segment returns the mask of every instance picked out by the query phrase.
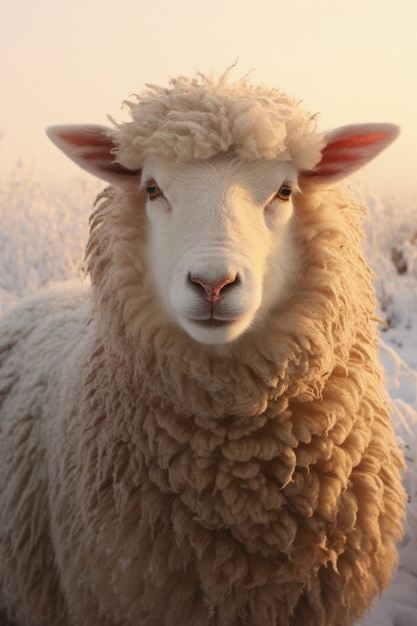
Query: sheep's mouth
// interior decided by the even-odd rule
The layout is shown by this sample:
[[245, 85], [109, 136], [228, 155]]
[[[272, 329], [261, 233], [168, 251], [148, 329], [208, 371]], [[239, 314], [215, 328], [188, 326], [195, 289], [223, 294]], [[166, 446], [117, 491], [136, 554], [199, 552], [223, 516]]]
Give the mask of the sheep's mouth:
[[247, 316], [224, 319], [218, 317], [194, 318], [188, 317], [183, 319], [181, 324], [184, 330], [194, 339], [198, 342], [205, 344], [225, 344], [235, 340], [246, 330], [250, 323], [251, 318]]
[[225, 327], [232, 324], [237, 320], [231, 319], [233, 320], [223, 320], [215, 318], [211, 318], [203, 320], [189, 320], [196, 324], [205, 328], [211, 328], [216, 329]]

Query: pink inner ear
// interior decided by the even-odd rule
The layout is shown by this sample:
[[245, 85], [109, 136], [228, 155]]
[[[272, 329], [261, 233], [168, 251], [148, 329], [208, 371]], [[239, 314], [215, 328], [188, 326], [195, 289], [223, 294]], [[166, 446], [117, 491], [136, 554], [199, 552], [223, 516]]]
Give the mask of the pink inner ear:
[[[323, 151], [322, 158], [315, 169], [319, 169], [321, 175], [325, 175], [329, 173], [322, 167], [330, 164], [343, 163], [354, 163], [362, 160], [366, 160], [365, 152], [367, 148], [371, 148], [377, 146], [386, 141], [387, 133], [382, 131], [377, 131], [352, 136], [335, 140], [328, 143]], [[334, 173], [334, 168], [331, 172]]]
[[120, 184], [127, 180], [140, 174], [140, 170], [130, 170], [114, 160], [117, 146], [106, 128], [93, 125], [84, 125], [80, 126], [60, 126], [50, 128], [48, 134], [60, 149], [85, 170], [113, 184]]
[[107, 148], [110, 153], [114, 146], [113, 140], [103, 133], [91, 132], [85, 131], [81, 133], [80, 132], [60, 131], [59, 136], [63, 141], [76, 147], [82, 147], [89, 146], [94, 147]]
[[300, 186], [331, 184], [335, 183], [356, 171], [376, 156], [396, 138], [399, 129], [395, 125], [385, 124], [365, 124], [363, 125], [352, 125], [337, 129], [328, 135], [327, 140], [323, 148], [320, 162], [311, 170], [300, 172], [299, 180]]
[[334, 149], [337, 150], [352, 149], [350, 148], [369, 146], [379, 144], [387, 140], [387, 133], [383, 131], [377, 131], [375, 132], [371, 132], [336, 140], [327, 144], [326, 151]]

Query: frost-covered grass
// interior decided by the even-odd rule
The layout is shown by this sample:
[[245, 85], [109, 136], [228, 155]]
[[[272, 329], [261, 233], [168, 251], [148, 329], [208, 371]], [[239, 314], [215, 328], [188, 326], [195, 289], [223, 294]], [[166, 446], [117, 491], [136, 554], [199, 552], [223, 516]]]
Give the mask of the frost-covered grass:
[[0, 312], [8, 308], [19, 299], [51, 283], [82, 274], [82, 264], [88, 233], [88, 220], [95, 195], [102, 186], [100, 182], [93, 180], [87, 183], [81, 179], [76, 179], [70, 182], [64, 191], [56, 193], [32, 178], [31, 173], [23, 165], [18, 164], [8, 177], [0, 178]]
[[[366, 626], [416, 626], [417, 622], [417, 394], [417, 197], [393, 197], [383, 198], [367, 192], [357, 181], [352, 186], [353, 193], [370, 208], [370, 220], [367, 226], [367, 240], [364, 245], [369, 261], [375, 273], [375, 283], [380, 310], [385, 325], [381, 329], [381, 354], [387, 373], [387, 384], [393, 403], [393, 419], [397, 434], [405, 453], [408, 469], [405, 484], [410, 497], [405, 538], [399, 549], [401, 567], [388, 591], [377, 601], [366, 622]], [[85, 182], [80, 179], [72, 180], [65, 189], [53, 191], [34, 179], [30, 171], [18, 164], [11, 174], [0, 179], [0, 314], [27, 295], [51, 283], [83, 275], [82, 266], [88, 231], [88, 220], [96, 194], [104, 185], [97, 181]]]
[[[371, 218], [367, 227], [367, 238], [365, 249], [375, 273], [375, 285], [382, 316], [386, 324], [386, 330], [397, 331], [389, 333], [391, 341], [401, 347], [406, 334], [412, 327], [417, 328], [417, 195], [391, 197], [383, 199], [375, 195], [364, 195], [363, 191], [358, 195], [370, 209]], [[415, 350], [413, 364], [417, 369], [417, 341], [414, 345]]]

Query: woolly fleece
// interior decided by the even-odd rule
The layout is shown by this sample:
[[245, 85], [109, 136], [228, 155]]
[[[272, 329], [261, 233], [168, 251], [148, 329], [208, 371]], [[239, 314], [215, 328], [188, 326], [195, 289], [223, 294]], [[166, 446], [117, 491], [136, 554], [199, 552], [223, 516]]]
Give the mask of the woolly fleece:
[[114, 138], [118, 146], [116, 153], [117, 162], [132, 170], [140, 169], [146, 155], [154, 154], [168, 158], [176, 158], [185, 161], [193, 159], [208, 159], [225, 152], [232, 151], [239, 156], [249, 159], [271, 159], [292, 161], [298, 169], [310, 169], [319, 161], [323, 138], [317, 133], [315, 116], [303, 110], [295, 99], [280, 91], [251, 85], [244, 79], [234, 83], [229, 81], [229, 70], [218, 80], [201, 74], [193, 79], [182, 77], [172, 79], [170, 89], [148, 84], [146, 91], [136, 96], [137, 102], [126, 102], [133, 120], [123, 124], [116, 124]]
[[[86, 260], [93, 287], [52, 290], [28, 300], [0, 323], [0, 608], [19, 626], [299, 626], [350, 626], [368, 607], [374, 595], [388, 585], [396, 557], [395, 541], [400, 537], [404, 500], [400, 471], [402, 459], [395, 442], [379, 358], [372, 277], [361, 248], [365, 211], [338, 189], [300, 195], [296, 198], [295, 233], [304, 266], [296, 290], [283, 308], [272, 310], [263, 324], [248, 331], [222, 354], [196, 343], [164, 318], [140, 251], [146, 238], [145, 194], [110, 189], [102, 193], [92, 219]], [[156, 130], [148, 130], [129, 153], [126, 125], [120, 129], [120, 161], [135, 168], [141, 161], [139, 141], [156, 141]], [[283, 156], [281, 141], [273, 139], [268, 149]], [[194, 135], [189, 135], [184, 154], [193, 155]], [[225, 150], [214, 141], [210, 149]], [[171, 118], [164, 104], [161, 115]], [[137, 139], [139, 123], [131, 131]]]

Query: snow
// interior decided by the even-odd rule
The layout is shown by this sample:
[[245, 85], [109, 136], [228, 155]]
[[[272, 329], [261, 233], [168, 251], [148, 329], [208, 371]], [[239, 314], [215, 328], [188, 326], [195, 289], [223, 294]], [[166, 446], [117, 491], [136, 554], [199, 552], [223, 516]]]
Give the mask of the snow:
[[[380, 310], [385, 325], [381, 329], [381, 355], [387, 374], [387, 384], [393, 404], [393, 419], [398, 440], [404, 451], [407, 465], [407, 472], [404, 481], [410, 500], [407, 506], [407, 518], [404, 538], [398, 548], [400, 565], [389, 588], [374, 604], [364, 622], [365, 626], [417, 626], [417, 275], [417, 197], [380, 197], [367, 191], [357, 180], [352, 185], [352, 192], [370, 208], [371, 217], [367, 226], [367, 238], [365, 248], [369, 261], [375, 272], [375, 283]], [[99, 181], [80, 179], [70, 181], [67, 188], [52, 191], [33, 179], [32, 172], [18, 163], [13, 171], [0, 181], [0, 315], [25, 296], [48, 284], [84, 275], [82, 265], [84, 249], [88, 234], [88, 221], [93, 200], [102, 186]]]
[[404, 481], [409, 498], [404, 538], [398, 548], [400, 565], [388, 590], [377, 599], [363, 624], [367, 626], [417, 626], [417, 620], [417, 201], [416, 197], [379, 198], [365, 193], [357, 185], [354, 190], [360, 200], [370, 208], [371, 218], [368, 227], [368, 237], [365, 246], [369, 261], [375, 273], [375, 283], [381, 314], [386, 326], [381, 329], [381, 356], [387, 375], [387, 384], [393, 405], [393, 421], [398, 439], [405, 453], [407, 471]]

